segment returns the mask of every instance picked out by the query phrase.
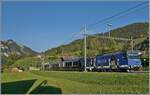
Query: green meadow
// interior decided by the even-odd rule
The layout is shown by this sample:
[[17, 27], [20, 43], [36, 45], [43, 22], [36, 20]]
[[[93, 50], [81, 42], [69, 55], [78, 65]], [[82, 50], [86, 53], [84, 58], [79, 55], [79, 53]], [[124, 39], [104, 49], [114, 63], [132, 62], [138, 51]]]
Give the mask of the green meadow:
[[2, 73], [2, 77], [1, 81], [2, 87], [1, 85], [2, 93], [3, 94], [38, 94], [36, 93], [43, 94], [73, 94], [71, 93], [78, 94], [148, 94], [149, 90], [149, 77], [148, 73], [129, 73], [109, 72], [70, 72], [50, 71], [31, 71], [29, 72], [6, 72]]

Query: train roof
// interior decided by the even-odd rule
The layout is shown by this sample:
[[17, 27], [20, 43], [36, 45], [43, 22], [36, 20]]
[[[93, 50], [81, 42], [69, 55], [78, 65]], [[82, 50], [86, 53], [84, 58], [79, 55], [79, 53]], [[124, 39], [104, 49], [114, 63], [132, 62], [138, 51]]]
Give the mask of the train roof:
[[139, 50], [135, 50], [133, 51], [127, 51], [127, 53], [137, 53], [137, 54], [141, 52]]
[[[64, 62], [73, 61], [84, 60], [84, 57], [79, 57], [77, 58], [73, 58], [65, 59]], [[87, 59], [96, 58], [94, 57], [87, 57]]]
[[64, 62], [71, 61], [77, 61], [81, 59], [82, 58], [68, 58], [70, 59], [65, 59]]
[[110, 56], [118, 54], [124, 54], [126, 52], [116, 52], [114, 53], [110, 53], [101, 55], [97, 55], [97, 57], [100, 56], [104, 56], [102, 57], [109, 56]]

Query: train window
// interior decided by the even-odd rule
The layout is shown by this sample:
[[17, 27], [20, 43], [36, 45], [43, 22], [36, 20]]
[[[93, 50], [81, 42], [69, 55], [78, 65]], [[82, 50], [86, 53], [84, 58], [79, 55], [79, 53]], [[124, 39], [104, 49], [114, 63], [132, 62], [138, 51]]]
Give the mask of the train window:
[[66, 68], [68, 65], [66, 62], [65, 64]]
[[78, 62], [79, 66], [81, 66], [81, 61]]
[[77, 65], [76, 64], [76, 62], [73, 62], [73, 66]]
[[78, 61], [74, 62], [73, 61], [73, 66], [76, 67], [78, 66]]
[[69, 65], [67, 61], [66, 63], [66, 67], [70, 66]]
[[67, 65], [64, 66], [68, 67], [72, 66], [72, 62], [68, 62], [64, 63]]
[[78, 62], [76, 62], [75, 66], [79, 65], [78, 64]]
[[69, 67], [73, 66], [72, 65], [72, 62], [69, 62]]
[[77, 64], [75, 63], [77, 62], [73, 62], [73, 65]]

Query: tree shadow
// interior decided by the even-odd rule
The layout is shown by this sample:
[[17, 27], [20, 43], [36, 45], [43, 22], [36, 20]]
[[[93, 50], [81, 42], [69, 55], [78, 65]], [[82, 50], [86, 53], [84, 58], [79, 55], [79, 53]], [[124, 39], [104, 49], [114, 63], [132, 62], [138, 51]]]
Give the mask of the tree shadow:
[[12, 82], [2, 83], [1, 86], [1, 93], [4, 94], [26, 94], [27, 92], [33, 84], [37, 79], [33, 79], [31, 80], [25, 80]]
[[53, 86], [48, 86], [47, 84], [47, 80], [42, 81], [35, 89], [34, 89], [29, 93], [32, 94], [61, 94], [62, 93], [61, 89]]

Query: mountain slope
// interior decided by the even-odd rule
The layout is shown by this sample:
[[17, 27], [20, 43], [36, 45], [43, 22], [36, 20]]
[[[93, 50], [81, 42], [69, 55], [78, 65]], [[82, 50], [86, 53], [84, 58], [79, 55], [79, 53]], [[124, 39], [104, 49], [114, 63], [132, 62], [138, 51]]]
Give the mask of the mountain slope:
[[[111, 36], [116, 37], [130, 38], [131, 35], [134, 39], [135, 39], [143, 37], [146, 37], [148, 35], [149, 23], [135, 23], [131, 24], [118, 28], [111, 31]], [[108, 35], [108, 32], [107, 32], [103, 35]]]
[[26, 56], [30, 55], [34, 55], [38, 53], [29, 48], [23, 45], [18, 44], [14, 41], [12, 40], [8, 40], [6, 41], [1, 41], [1, 49], [2, 55], [7, 56], [5, 57], [9, 57], [11, 55], [25, 56], [26, 54]]
[[17, 60], [21, 58], [29, 56], [33, 56], [37, 54], [38, 54], [38, 53], [27, 47], [23, 45], [21, 45], [12, 40], [8, 40], [6, 41], [1, 41], [0, 46], [1, 44], [1, 60], [2, 58], [1, 62], [2, 64], [6, 63], [6, 66], [8, 66], [12, 64]]
[[[87, 55], [90, 56], [95, 56], [97, 54], [101, 54], [111, 52], [123, 50], [131, 49], [130, 41], [125, 42], [125, 41], [112, 40], [103, 38], [101, 38], [98, 36], [105, 35], [103, 36], [108, 36], [108, 32], [107, 32], [103, 34], [96, 34], [95, 36], [91, 36], [87, 37]], [[110, 31], [111, 35], [111, 36], [115, 37], [130, 38], [132, 35], [133, 39], [137, 39], [134, 41], [134, 45], [135, 47], [138, 43], [139, 44], [145, 40], [148, 35], [148, 31], [149, 23], [135, 23], [127, 25], [126, 26], [115, 29]], [[52, 56], [57, 57], [64, 55], [62, 56], [83, 56], [84, 43], [83, 39], [78, 39], [66, 45], [62, 45], [58, 47], [50, 49], [46, 51], [45, 50], [45, 54], [48, 56]]]

